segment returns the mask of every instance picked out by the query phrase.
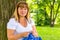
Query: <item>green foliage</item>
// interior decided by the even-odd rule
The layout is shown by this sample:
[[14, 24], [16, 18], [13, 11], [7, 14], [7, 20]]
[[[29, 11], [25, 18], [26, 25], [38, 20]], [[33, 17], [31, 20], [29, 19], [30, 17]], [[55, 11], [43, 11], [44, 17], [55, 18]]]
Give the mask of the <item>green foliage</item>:
[[[60, 19], [60, 15], [59, 14], [60, 13], [59, 10], [60, 10], [60, 6], [58, 10], [58, 6], [60, 5], [60, 0], [30, 0], [31, 1], [30, 4], [29, 4], [29, 2], [27, 2], [29, 4], [29, 7], [30, 7], [30, 13], [31, 13], [31, 15], [34, 15], [32, 16], [35, 20], [36, 25], [50, 25], [50, 21], [51, 20], [50, 17], [51, 16], [50, 13], [51, 13], [51, 8], [52, 8], [52, 18], [53, 18], [53, 21], [55, 19], [55, 22], [53, 22], [57, 24], [58, 22], [60, 22], [59, 19]], [[35, 13], [35, 15], [32, 14], [32, 13]], [[59, 16], [56, 16], [58, 14]], [[56, 17], [56, 20], [55, 17]], [[27, 0], [28, 1], [28, 0]], [[59, 19], [58, 19], [59, 18]]]

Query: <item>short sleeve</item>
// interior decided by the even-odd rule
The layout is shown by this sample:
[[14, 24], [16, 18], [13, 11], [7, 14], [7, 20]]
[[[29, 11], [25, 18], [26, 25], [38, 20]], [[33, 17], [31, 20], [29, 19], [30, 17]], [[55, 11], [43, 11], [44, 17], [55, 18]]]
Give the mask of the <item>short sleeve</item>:
[[32, 18], [30, 18], [31, 22], [31, 24], [32, 26], [36, 24], [35, 23]]
[[16, 28], [16, 23], [14, 19], [15, 18], [11, 18], [7, 24], [7, 29], [11, 29], [15, 30]]

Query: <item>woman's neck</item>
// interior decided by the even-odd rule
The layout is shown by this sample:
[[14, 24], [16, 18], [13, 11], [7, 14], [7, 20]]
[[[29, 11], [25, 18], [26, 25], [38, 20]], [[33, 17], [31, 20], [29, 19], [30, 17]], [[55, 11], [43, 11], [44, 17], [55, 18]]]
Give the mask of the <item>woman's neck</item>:
[[25, 17], [20, 17], [20, 21], [24, 21], [25, 19]]

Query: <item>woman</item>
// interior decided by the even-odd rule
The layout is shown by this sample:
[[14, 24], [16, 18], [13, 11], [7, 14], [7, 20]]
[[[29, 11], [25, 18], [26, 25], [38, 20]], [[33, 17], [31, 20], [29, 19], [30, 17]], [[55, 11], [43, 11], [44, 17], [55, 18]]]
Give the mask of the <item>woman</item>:
[[17, 5], [15, 9], [14, 13], [7, 24], [7, 34], [8, 40], [22, 40], [24, 38], [22, 37], [26, 37], [30, 34], [28, 33], [32, 33], [36, 38], [38, 35], [36, 29], [36, 28], [33, 21], [30, 17], [28, 5], [26, 2], [22, 1], [18, 3], [17, 4]]

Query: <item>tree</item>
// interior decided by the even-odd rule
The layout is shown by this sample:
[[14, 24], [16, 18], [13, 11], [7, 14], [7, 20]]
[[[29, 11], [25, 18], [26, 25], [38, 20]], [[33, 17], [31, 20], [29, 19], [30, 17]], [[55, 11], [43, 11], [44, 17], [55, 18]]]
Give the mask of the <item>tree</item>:
[[[31, 9], [34, 9], [32, 10], [33, 13], [33, 10], [34, 10], [34, 13], [36, 13], [36, 19], [38, 19], [36, 20], [37, 21], [37, 25], [41, 25], [41, 24], [48, 25], [50, 24], [51, 27], [53, 27], [56, 21], [56, 19], [59, 12], [59, 9], [60, 9], [60, 3], [59, 4], [60, 0], [47, 0], [47, 1], [46, 0], [32, 0], [32, 2], [30, 7], [32, 7]], [[37, 3], [37, 8], [35, 9], [35, 7]], [[34, 6], [33, 8], [32, 6]], [[41, 15], [43, 15], [41, 16]], [[40, 16], [39, 16], [40, 15]], [[38, 20], [38, 21], [37, 20]]]
[[25, 0], [0, 0], [0, 40], [7, 40], [7, 29], [6, 31], [7, 27], [6, 28], [7, 24], [7, 23], [13, 13], [14, 10], [17, 2], [22, 1], [27, 1]]

